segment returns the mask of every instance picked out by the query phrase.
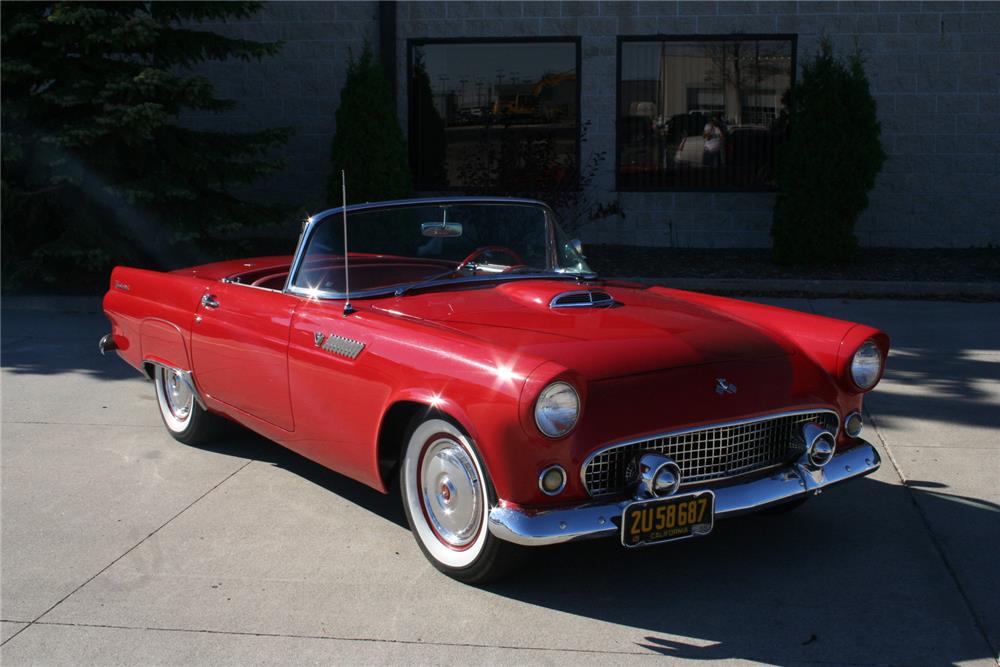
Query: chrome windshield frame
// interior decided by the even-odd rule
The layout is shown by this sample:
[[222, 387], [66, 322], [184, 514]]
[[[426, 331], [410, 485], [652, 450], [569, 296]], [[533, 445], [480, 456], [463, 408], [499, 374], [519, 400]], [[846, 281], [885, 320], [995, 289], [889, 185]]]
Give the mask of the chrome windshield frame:
[[[349, 205], [345, 208], [348, 214], [382, 209], [465, 204], [507, 205], [537, 207], [541, 209], [547, 226], [546, 241], [549, 245], [547, 256], [551, 258], [556, 251], [554, 247], [556, 215], [549, 205], [539, 200], [518, 198], [479, 196], [453, 196], [443, 197], [417, 198]], [[348, 298], [346, 293], [304, 289], [293, 284], [304, 260], [305, 251], [318, 225], [328, 218], [342, 214], [344, 207], [336, 207], [314, 214], [307, 219], [300, 234], [297, 246], [282, 293], [319, 299], [342, 300]], [[494, 276], [470, 276], [457, 281], [453, 279], [435, 281], [420, 288], [430, 288], [442, 285], [479, 284], [502, 280], [531, 279], [556, 277], [561, 278], [596, 279], [596, 273], [554, 273], [538, 272], [527, 274], [498, 274]], [[412, 283], [368, 290], [351, 291], [350, 297], [355, 298], [365, 298], [392, 295], [398, 290], [412, 285]]]

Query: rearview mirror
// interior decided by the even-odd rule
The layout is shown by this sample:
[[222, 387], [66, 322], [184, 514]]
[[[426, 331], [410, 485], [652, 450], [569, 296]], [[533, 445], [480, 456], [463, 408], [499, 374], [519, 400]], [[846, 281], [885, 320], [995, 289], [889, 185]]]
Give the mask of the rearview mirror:
[[436, 238], [445, 237], [460, 237], [463, 233], [463, 227], [461, 223], [451, 222], [429, 222], [421, 224], [421, 229], [423, 236]]

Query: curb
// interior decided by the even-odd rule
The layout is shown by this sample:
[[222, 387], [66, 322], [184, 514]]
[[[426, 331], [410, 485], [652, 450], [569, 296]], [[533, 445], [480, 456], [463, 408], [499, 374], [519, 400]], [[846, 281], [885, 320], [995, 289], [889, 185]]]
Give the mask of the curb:
[[1000, 282], [901, 281], [826, 280], [751, 279], [661, 278], [624, 277], [618, 279], [636, 282], [649, 286], [661, 286], [684, 290], [727, 295], [847, 297], [918, 299], [925, 298], [969, 298], [979, 300], [1000, 300]]

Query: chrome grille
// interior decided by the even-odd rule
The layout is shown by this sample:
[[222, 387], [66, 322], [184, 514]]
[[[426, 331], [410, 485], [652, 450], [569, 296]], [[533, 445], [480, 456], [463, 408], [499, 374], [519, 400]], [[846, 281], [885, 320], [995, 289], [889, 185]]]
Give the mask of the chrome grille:
[[612, 446], [597, 452], [584, 465], [583, 480], [589, 493], [593, 496], [624, 492], [636, 467], [629, 465], [639, 453], [656, 452], [671, 457], [680, 467], [682, 474], [682, 486], [700, 482], [713, 481], [768, 468], [786, 460], [792, 439], [802, 425], [812, 422], [819, 424], [836, 434], [839, 424], [837, 413], [830, 411], [813, 411], [772, 416], [665, 434], [658, 437]]

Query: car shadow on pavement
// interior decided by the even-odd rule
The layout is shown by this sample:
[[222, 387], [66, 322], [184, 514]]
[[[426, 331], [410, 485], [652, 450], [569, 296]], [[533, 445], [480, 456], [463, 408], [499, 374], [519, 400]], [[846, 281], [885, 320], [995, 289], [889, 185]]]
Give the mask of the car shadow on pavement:
[[[950, 494], [942, 483], [917, 481], [908, 488], [867, 478], [830, 490], [788, 514], [747, 516], [718, 522], [709, 538], [628, 551], [614, 539], [588, 541], [535, 549], [526, 565], [500, 581], [480, 588], [482, 593], [593, 620], [633, 628], [639, 638], [631, 648], [680, 659], [748, 659], [782, 663], [824, 661], [859, 663], [938, 664], [990, 658], [990, 650], [969, 611], [917, 512], [912, 511], [914, 502], [936, 520], [978, 531], [983, 550], [974, 566], [979, 586], [1000, 591], [1000, 575], [989, 555], [1000, 551], [1000, 506], [987, 501]], [[232, 433], [204, 450], [276, 465], [341, 497], [396, 526], [407, 529], [397, 491], [385, 495], [308, 460], [242, 428], [234, 427]], [[426, 578], [444, 577], [427, 565]], [[994, 619], [1000, 608], [986, 611]]]
[[[936, 664], [991, 658], [990, 649], [967, 606], [956, 590], [952, 574], [929, 539], [903, 487], [867, 478], [830, 491], [787, 514], [747, 516], [719, 522], [709, 538], [627, 551], [614, 538], [538, 549], [528, 568], [486, 588], [492, 593], [553, 610], [639, 630], [643, 638], [635, 644], [649, 651], [680, 659], [749, 659], [782, 663], [824, 661], [857, 663]], [[1000, 506], [981, 500], [914, 488], [921, 507], [945, 520], [983, 532], [983, 554], [1000, 553]], [[1000, 591], [1000, 575], [991, 556], [984, 555], [977, 567], [980, 587]], [[994, 619], [1000, 608], [986, 611]]]
[[141, 377], [137, 371], [112, 353], [102, 357], [98, 349], [98, 342], [102, 336], [110, 331], [110, 325], [104, 317], [90, 313], [57, 313], [6, 308], [2, 310], [3, 331], [0, 340], [0, 362], [5, 371], [19, 375], [54, 375], [64, 373], [81, 373], [100, 380], [121, 380]]
[[312, 461], [266, 438], [235, 424], [227, 424], [222, 436], [210, 444], [202, 445], [185, 445], [191, 447], [232, 457], [250, 459], [275, 466], [288, 471], [404, 529], [409, 530], [395, 484], [389, 494], [385, 494]]

